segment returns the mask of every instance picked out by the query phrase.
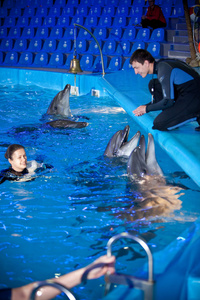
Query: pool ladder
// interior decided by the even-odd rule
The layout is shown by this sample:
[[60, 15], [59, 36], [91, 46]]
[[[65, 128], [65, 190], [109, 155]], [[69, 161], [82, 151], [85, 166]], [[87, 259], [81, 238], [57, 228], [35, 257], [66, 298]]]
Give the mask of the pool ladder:
[[59, 283], [54, 282], [50, 280], [45, 280], [47, 281], [42, 281], [38, 283], [37, 284], [37, 285], [32, 291], [30, 298], [30, 300], [35, 300], [35, 297], [38, 290], [42, 287], [46, 286], [50, 286], [57, 289], [61, 292], [65, 294], [69, 300], [76, 300], [76, 299], [72, 293], [63, 285]]
[[111, 247], [113, 243], [119, 239], [124, 238], [132, 239], [133, 240], [141, 245], [144, 250], [145, 250], [148, 257], [148, 278], [147, 280], [135, 277], [130, 275], [126, 275], [118, 273], [112, 274], [111, 275], [107, 274], [105, 278], [106, 283], [105, 294], [107, 294], [110, 288], [111, 283], [116, 284], [127, 285], [132, 288], [141, 289], [144, 293], [144, 300], [153, 300], [154, 298], [154, 291], [155, 283], [153, 279], [153, 259], [152, 254], [146, 242], [141, 238], [124, 232], [118, 235], [114, 236], [110, 239], [109, 240], [107, 244], [107, 256], [111, 256], [112, 255], [111, 251]]

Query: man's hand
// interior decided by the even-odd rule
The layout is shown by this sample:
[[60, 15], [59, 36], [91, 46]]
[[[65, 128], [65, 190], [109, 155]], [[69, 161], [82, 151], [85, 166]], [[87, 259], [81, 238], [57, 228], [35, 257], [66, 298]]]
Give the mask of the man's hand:
[[146, 112], [146, 105], [142, 105], [140, 106], [133, 111], [133, 114], [136, 116], [141, 116], [145, 114]]

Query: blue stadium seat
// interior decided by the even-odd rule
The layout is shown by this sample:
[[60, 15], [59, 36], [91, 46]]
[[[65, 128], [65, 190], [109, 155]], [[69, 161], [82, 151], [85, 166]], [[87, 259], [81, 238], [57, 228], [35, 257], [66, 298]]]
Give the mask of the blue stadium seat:
[[95, 5], [93, 4], [98, 5], [99, 5], [103, 7], [104, 5], [105, 7], [105, 0], [91, 0], [91, 5]]
[[33, 64], [34, 67], [46, 67], [49, 61], [49, 58], [48, 53], [44, 52], [40, 51], [42, 52], [37, 53], [34, 59]]
[[13, 50], [15, 51], [22, 52], [26, 50], [28, 45], [27, 41], [28, 40], [24, 38], [20, 38], [16, 40], [14, 44]]
[[123, 16], [115, 16], [114, 19], [113, 23], [113, 27], [118, 27], [125, 28], [127, 25], [127, 20], [126, 16], [122, 15]]
[[[90, 40], [92, 38], [89, 32], [86, 30], [82, 28], [80, 28], [78, 33], [78, 37], [79, 39], [83, 39]], [[92, 32], [90, 27], [87, 26], [86, 28], [91, 32]]]
[[18, 38], [21, 36], [21, 28], [19, 27], [13, 27], [11, 28], [10, 29], [8, 35], [9, 38], [17, 39]]
[[150, 29], [148, 28], [140, 28], [136, 36], [136, 40], [144, 41], [148, 41], [150, 37]]
[[112, 28], [109, 35], [108, 39], [121, 40], [122, 34], [122, 28], [118, 27], [116, 28]]
[[[92, 67], [94, 73], [102, 72], [102, 67], [101, 56], [99, 56], [101, 55], [97, 56], [94, 62], [93, 67], [93, 69]], [[103, 55], [104, 69], [106, 69], [107, 68], [108, 60], [107, 56], [105, 55]]]
[[138, 49], [145, 49], [146, 47], [145, 46], [145, 42], [143, 41], [138, 41], [134, 43], [131, 49], [131, 53], [132, 53]]
[[35, 15], [36, 11], [35, 7], [25, 7], [23, 14], [23, 16], [30, 17], [36, 16]]
[[71, 5], [66, 5], [68, 6], [63, 7], [62, 14], [62, 16], [68, 16], [73, 17], [75, 13], [75, 6]]
[[6, 27], [0, 27], [0, 39], [7, 38], [8, 36], [8, 28]]
[[56, 24], [56, 18], [53, 16], [48, 16], [46, 17], [45, 17], [43, 22], [43, 26], [48, 27], [54, 27]]
[[119, 56], [115, 56], [117, 57], [112, 57], [110, 62], [109, 63], [108, 68], [106, 68], [105, 72], [115, 72], [121, 70], [122, 66], [122, 58]]
[[38, 52], [41, 51], [42, 47], [42, 39], [38, 38], [34, 38], [33, 40], [32, 38], [28, 47], [28, 51], [34, 52]]
[[172, 7], [165, 5], [163, 5], [162, 8], [163, 15], [164, 15], [166, 19], [167, 17], [167, 19], [171, 16], [172, 8]]
[[9, 11], [7, 7], [0, 7], [0, 17], [4, 17], [3, 18], [7, 17], [9, 13], [8, 14]]
[[76, 16], [81, 16], [86, 17], [87, 16], [89, 12], [89, 8], [86, 4], [84, 5], [80, 4], [77, 8], [76, 12]]
[[77, 53], [81, 53], [81, 54], [86, 52], [87, 50], [87, 42], [86, 40], [78, 39], [77, 39], [76, 43], [76, 47]]
[[29, 25], [29, 17], [23, 16], [22, 16], [18, 18], [16, 26], [24, 28], [22, 27], [28, 27]]
[[22, 11], [20, 7], [12, 7], [10, 10], [9, 16], [20, 17], [22, 15]]
[[57, 47], [57, 51], [58, 51], [62, 53], [70, 53], [72, 50], [72, 41], [69, 39], [64, 39], [64, 38], [60, 40]]
[[163, 28], [156, 28], [158, 29], [154, 29], [150, 37], [150, 40], [148, 41], [153, 42], [163, 42], [165, 39], [165, 29]]
[[29, 39], [32, 39], [34, 37], [35, 33], [35, 31], [33, 27], [25, 27], [22, 32], [21, 38], [22, 37]]
[[50, 38], [58, 39], [58, 40], [62, 38], [63, 36], [63, 32], [64, 32], [62, 27], [56, 27], [58, 26], [54, 27], [51, 29], [50, 36]]
[[[70, 69], [70, 65], [71, 61], [72, 60], [74, 55], [73, 54], [72, 52], [71, 54], [69, 54], [67, 58], [64, 66], [66, 69]], [[78, 60], [80, 57], [78, 53], [76, 57]]]
[[130, 63], [130, 58], [127, 58], [124, 63], [122, 67], [122, 70], [128, 70], [132, 69], [132, 67]]
[[49, 53], [53, 53], [56, 49], [57, 45], [57, 41], [55, 39], [49, 38], [45, 40], [44, 43], [43, 48], [42, 46], [42, 51], [49, 52]]
[[4, 52], [1, 52], [0, 50], [0, 65], [2, 65], [4, 61], [4, 56], [5, 56]]
[[147, 48], [147, 51], [151, 53], [154, 58], [159, 58], [160, 56], [160, 44], [161, 43], [157, 42], [152, 43], [154, 42], [150, 43], [149, 44]]
[[90, 5], [92, 5], [92, 1], [90, 0], [80, 0], [80, 5], [92, 6]]
[[13, 7], [14, 7], [14, 1], [12, 0], [4, 0], [3, 3], [3, 7], [9, 8], [9, 9]]
[[34, 27], [38, 27], [42, 26], [43, 20], [41, 16], [32, 16], [34, 17], [30, 18], [30, 26]]
[[32, 65], [33, 61], [33, 53], [31, 52], [23, 52], [20, 56], [18, 65], [19, 64], [21, 66], [27, 66], [27, 67], [31, 65]]
[[174, 0], [165, 0], [164, 3], [165, 7], [166, 6], [172, 7], [174, 3]]
[[131, 7], [132, 5], [132, 0], [119, 0], [119, 6], [124, 5], [128, 6], [126, 7]]
[[116, 6], [116, 8], [119, 4], [119, 0], [105, 0], [105, 6], [110, 5]]
[[[66, 28], [64, 33], [63, 38], [65, 38], [69, 39], [74, 40], [74, 26]], [[76, 31], [76, 38], [77, 36], [77, 29]]]
[[100, 17], [102, 13], [102, 7], [98, 5], [93, 5], [95, 6], [91, 6], [89, 12], [89, 14], [88, 15]]
[[7, 52], [12, 50], [13, 48], [13, 43], [14, 45], [13, 40], [14, 39], [9, 38], [5, 38], [1, 40], [0, 50]]
[[54, 5], [57, 6], [64, 7], [66, 4], [66, 0], [55, 0], [55, 1]]
[[141, 16], [140, 15], [136, 15], [131, 17], [129, 22], [129, 26], [136, 26], [141, 23]]
[[18, 63], [19, 55], [16, 51], [11, 51], [7, 52], [5, 57], [4, 64], [5, 65], [10, 66], [14, 66]]
[[128, 6], [123, 4], [124, 5], [120, 5], [117, 7], [116, 16], [128, 16], [129, 14], [129, 7]]
[[169, 17], [173, 18], [177, 18], [182, 17], [185, 15], [184, 12], [183, 4], [178, 4], [180, 5], [175, 5], [172, 9], [171, 16]]
[[27, 2], [28, 6], [32, 7], [36, 7], [35, 8], [39, 6], [40, 6], [41, 2], [41, 0], [29, 0], [27, 1], [28, 3]]
[[50, 7], [48, 16], [50, 16], [59, 17], [61, 14], [61, 7], [59, 6], [54, 6]]
[[[100, 53], [99, 47], [98, 46], [95, 40], [92, 40], [89, 46], [89, 48], [87, 52], [87, 53], [99, 55]], [[100, 48], [102, 48], [102, 41], [100, 40], [98, 41]]]
[[91, 73], [93, 69], [91, 68], [93, 68], [94, 56], [92, 54], [86, 54], [82, 56], [80, 60], [80, 66], [83, 71], [91, 71]]
[[132, 17], [137, 17], [141, 19], [141, 18], [143, 14], [143, 7], [140, 5], [133, 5], [130, 10], [130, 12], [129, 16]]
[[36, 31], [36, 33], [35, 37], [43, 39], [45, 39], [49, 37], [49, 28], [47, 27], [38, 27]]
[[134, 41], [136, 36], [136, 31], [135, 27], [127, 27], [124, 31], [122, 38], [122, 40]]
[[109, 40], [111, 39], [107, 40], [103, 46], [102, 53], [106, 55], [114, 55], [115, 51], [116, 51], [116, 47], [117, 45], [115, 40]]
[[96, 27], [94, 31], [94, 33], [93, 33], [97, 40], [103, 40], [107, 39], [108, 35], [108, 29], [105, 27]]
[[17, 2], [17, 6], [21, 8], [25, 8], [27, 5], [27, 0], [18, 0]]
[[107, 5], [103, 8], [102, 15], [103, 16], [109, 16], [114, 17], [116, 13], [116, 7], [113, 5]]
[[141, 5], [143, 8], [145, 5], [145, 0], [134, 0], [133, 6], [134, 5]]
[[75, 16], [72, 18], [71, 25], [72, 27], [74, 24], [75, 23], [83, 26], [84, 24], [84, 17], [82, 16]]
[[51, 0], [41, 0], [41, 6], [43, 7], [47, 6], [45, 7], [52, 7], [53, 6], [53, 2], [55, 1]]
[[89, 27], [93, 28], [97, 26], [98, 22], [98, 20], [97, 16], [95, 16], [89, 15], [91, 16], [87, 16], [85, 22], [85, 27], [89, 28], [87, 27]]
[[112, 27], [112, 17], [110, 16], [106, 16], [102, 15], [100, 18], [98, 25], [98, 26], [110, 28]]
[[126, 40], [127, 41], [123, 41], [118, 44], [117, 49], [115, 53], [116, 55], [123, 56], [127, 56], [131, 55], [130, 49], [131, 51], [131, 46], [130, 41]]
[[3, 26], [12, 27], [14, 27], [16, 24], [16, 17], [11, 17], [13, 16], [9, 17], [10, 16], [6, 17], [5, 16]]
[[58, 16], [57, 25], [58, 26], [64, 27], [62, 28], [69, 27], [70, 26], [71, 20], [69, 16], [60, 16], [59, 18]]
[[63, 53], [53, 53], [50, 58], [48, 65], [48, 67], [57, 68], [63, 67], [64, 63], [64, 57]]
[[45, 6], [41, 6], [37, 8], [36, 9], [36, 16], [41, 17], [46, 17], [48, 14], [48, 8]]

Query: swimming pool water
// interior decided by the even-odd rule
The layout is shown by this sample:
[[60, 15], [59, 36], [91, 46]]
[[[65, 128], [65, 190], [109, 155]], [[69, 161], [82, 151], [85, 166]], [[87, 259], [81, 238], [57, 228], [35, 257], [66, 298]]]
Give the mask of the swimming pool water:
[[[153, 216], [148, 219], [134, 220], [134, 200], [133, 191], [128, 188], [128, 179], [126, 175], [126, 160], [104, 158], [103, 153], [112, 135], [129, 124], [131, 129], [130, 138], [139, 130], [147, 137], [147, 132], [143, 132], [113, 99], [107, 97], [95, 98], [88, 95], [78, 97], [70, 96], [70, 104], [73, 115], [89, 118], [89, 126], [82, 129], [51, 129], [45, 126], [43, 117], [51, 101], [58, 91], [31, 86], [27, 87], [17, 86], [0, 86], [0, 169], [8, 168], [8, 163], [4, 157], [5, 152], [9, 144], [14, 143], [22, 144], [26, 149], [28, 160], [34, 159], [52, 165], [53, 169], [41, 173], [34, 181], [26, 182], [4, 182], [0, 187], [0, 207], [1, 211], [0, 224], [0, 260], [1, 264], [0, 279], [0, 287], [11, 286], [18, 286], [34, 280], [41, 280], [65, 273], [90, 263], [99, 256], [106, 253], [106, 245], [110, 237], [123, 231], [142, 236], [146, 239], [153, 253], [162, 249], [175, 239], [179, 237], [185, 228], [199, 216], [200, 210], [198, 203], [200, 190], [164, 152], [156, 144], [156, 153], [157, 159], [168, 181], [173, 184], [183, 186], [184, 190], [179, 192], [182, 203], [181, 209], [175, 211], [169, 216]], [[132, 274], [141, 268], [146, 259], [142, 250], [130, 242], [128, 249], [126, 242], [118, 242], [114, 248], [114, 253], [117, 257], [117, 267], [118, 271]], [[81, 299], [101, 299], [103, 292], [103, 278], [72, 289]]]

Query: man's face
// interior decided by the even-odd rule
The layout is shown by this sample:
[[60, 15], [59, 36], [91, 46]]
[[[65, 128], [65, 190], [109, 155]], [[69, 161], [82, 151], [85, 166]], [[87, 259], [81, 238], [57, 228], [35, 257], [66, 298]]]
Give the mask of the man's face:
[[132, 62], [132, 66], [135, 72], [135, 74], [139, 74], [140, 75], [144, 78], [148, 75], [146, 74], [149, 74], [149, 63], [146, 59], [144, 62], [144, 64], [138, 63], [140, 62], [134, 61]]

